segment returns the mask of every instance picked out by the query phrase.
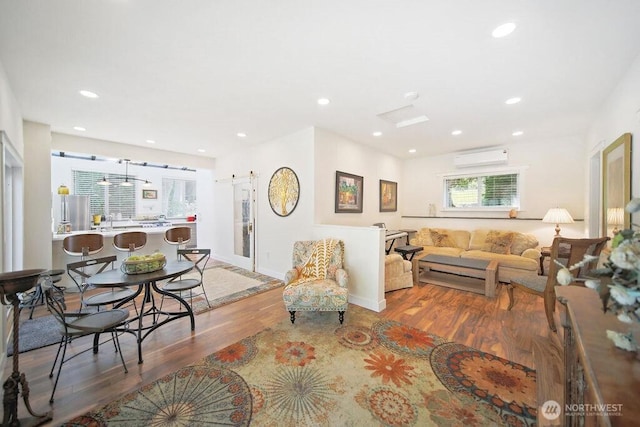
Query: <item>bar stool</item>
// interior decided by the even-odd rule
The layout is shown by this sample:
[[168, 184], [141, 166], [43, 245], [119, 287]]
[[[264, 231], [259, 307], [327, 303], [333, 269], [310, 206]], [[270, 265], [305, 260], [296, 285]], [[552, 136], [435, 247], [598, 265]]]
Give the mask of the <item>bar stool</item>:
[[136, 251], [142, 249], [146, 245], [147, 241], [147, 235], [145, 232], [133, 231], [128, 232], [123, 232], [118, 234], [113, 237], [113, 245], [116, 250], [124, 252], [124, 251], [128, 251], [128, 255], [130, 256]]
[[[177, 245], [177, 249], [184, 249], [184, 245], [186, 245], [191, 239], [191, 228], [186, 226], [180, 227], [174, 227], [169, 229], [165, 231], [164, 239], [167, 243], [173, 245]], [[178, 252], [177, 254], [178, 258], [179, 258]]]

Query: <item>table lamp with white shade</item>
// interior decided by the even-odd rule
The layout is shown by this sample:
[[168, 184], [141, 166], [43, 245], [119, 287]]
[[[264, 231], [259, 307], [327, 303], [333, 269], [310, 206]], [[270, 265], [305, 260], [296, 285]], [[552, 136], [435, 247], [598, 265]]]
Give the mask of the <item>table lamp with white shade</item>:
[[615, 208], [607, 208], [607, 224], [614, 226], [613, 233], [614, 236], [619, 233], [618, 226], [624, 225], [624, 209], [619, 207]]
[[564, 208], [550, 208], [544, 217], [542, 221], [546, 223], [556, 223], [555, 231], [556, 233], [554, 237], [560, 237], [560, 228], [559, 224], [573, 223], [574, 221], [572, 217], [568, 211]]

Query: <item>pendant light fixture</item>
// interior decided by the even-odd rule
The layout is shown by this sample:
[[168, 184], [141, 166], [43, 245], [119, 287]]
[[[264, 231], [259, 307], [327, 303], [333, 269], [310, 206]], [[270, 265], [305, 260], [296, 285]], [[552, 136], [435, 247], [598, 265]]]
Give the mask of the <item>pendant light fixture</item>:
[[[118, 162], [125, 162], [125, 175], [124, 180], [119, 184], [122, 186], [133, 186], [135, 181], [139, 181], [143, 182], [143, 186], [147, 187], [151, 185], [151, 181], [140, 179], [133, 177], [128, 176], [128, 167], [130, 160], [128, 159], [123, 159]], [[105, 175], [102, 179], [97, 182], [98, 185], [108, 186], [113, 184], [107, 179]]]

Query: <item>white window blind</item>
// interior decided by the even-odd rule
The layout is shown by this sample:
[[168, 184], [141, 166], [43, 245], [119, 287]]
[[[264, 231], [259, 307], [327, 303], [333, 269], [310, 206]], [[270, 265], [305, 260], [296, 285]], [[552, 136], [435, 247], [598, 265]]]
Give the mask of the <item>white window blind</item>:
[[[131, 218], [135, 217], [136, 209], [136, 201], [135, 197], [136, 185], [130, 186], [122, 186], [118, 184], [124, 180], [125, 175], [120, 174], [95, 172], [91, 171], [73, 170], [74, 193], [78, 195], [90, 195], [90, 214], [102, 214], [106, 217], [111, 214], [115, 216], [121, 214], [123, 218]], [[104, 177], [105, 177], [114, 184], [108, 186], [103, 186], [96, 183]]]
[[196, 199], [196, 181], [192, 180], [175, 179], [171, 178], [162, 178], [162, 208], [168, 218], [182, 218], [195, 213], [197, 208]]
[[449, 176], [444, 179], [444, 206], [448, 209], [488, 209], [503, 208], [507, 209], [515, 208], [519, 208], [520, 200], [519, 173], [504, 173], [500, 174], [484, 174], [460, 176]]

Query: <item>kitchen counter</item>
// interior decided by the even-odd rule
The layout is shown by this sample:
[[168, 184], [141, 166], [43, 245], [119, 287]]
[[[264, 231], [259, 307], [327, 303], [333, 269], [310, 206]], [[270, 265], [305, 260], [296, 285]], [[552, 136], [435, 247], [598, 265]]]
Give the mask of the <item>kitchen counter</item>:
[[[104, 235], [104, 249], [91, 257], [102, 257], [112, 255], [116, 255], [118, 259], [116, 266], [117, 269], [122, 261], [129, 256], [128, 252], [119, 251], [114, 248], [113, 243], [113, 236], [120, 233], [130, 231], [141, 231], [147, 233], [147, 241], [146, 246], [135, 253], [138, 254], [150, 254], [156, 251], [164, 253], [168, 260], [177, 258], [176, 247], [164, 241], [164, 234], [168, 229], [178, 226], [188, 226], [192, 229], [191, 233], [192, 237], [188, 244], [191, 247], [197, 247], [197, 223], [184, 221], [171, 221], [171, 226], [153, 227], [143, 227], [138, 223], [127, 221], [114, 221], [114, 225], [113, 229], [104, 231], [94, 230], [76, 231], [71, 233], [61, 234], [54, 233], [52, 237], [52, 268], [66, 270], [66, 264], [78, 261], [81, 258], [66, 254], [62, 246], [62, 242], [66, 236], [91, 233], [98, 233]], [[77, 287], [66, 274], [63, 274], [61, 282], [57, 285], [64, 286], [71, 292], [78, 292]]]

